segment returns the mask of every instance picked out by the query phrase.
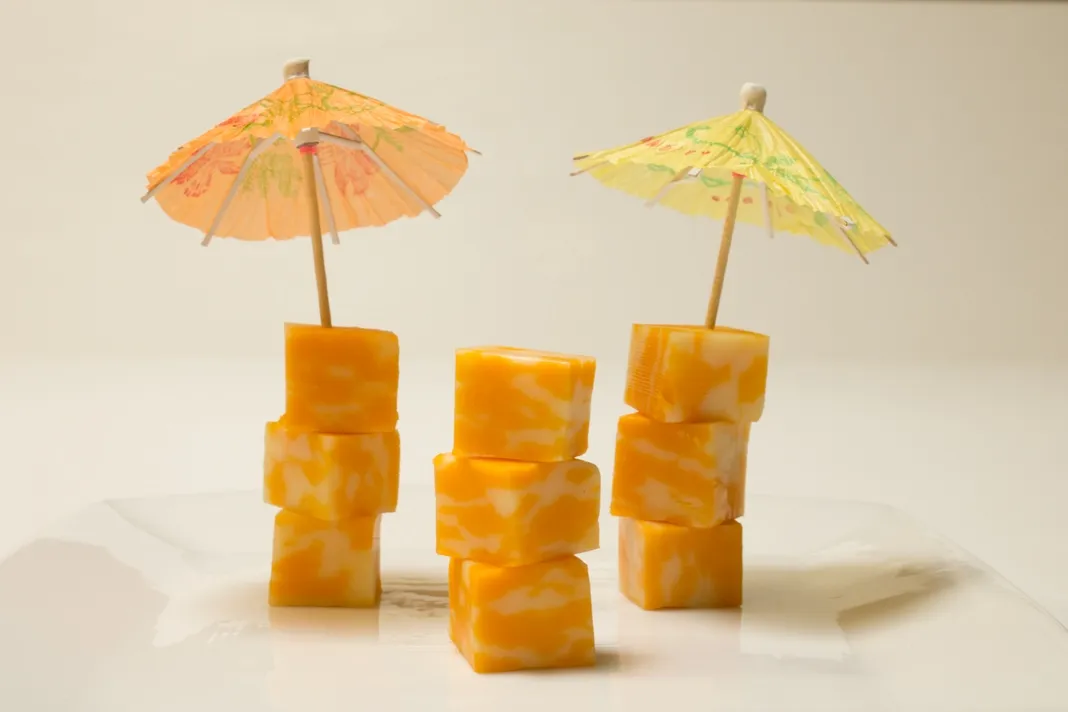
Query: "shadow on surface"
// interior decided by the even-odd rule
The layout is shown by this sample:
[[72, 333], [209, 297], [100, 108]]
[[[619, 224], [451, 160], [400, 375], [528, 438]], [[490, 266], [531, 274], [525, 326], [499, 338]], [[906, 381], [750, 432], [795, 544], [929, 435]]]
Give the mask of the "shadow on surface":
[[23, 711], [72, 709], [93, 684], [99, 668], [131, 644], [151, 648], [154, 622], [167, 605], [167, 596], [149, 587], [139, 572], [115, 559], [106, 549], [90, 545], [42, 538], [23, 547], [0, 565], [0, 641], [0, 698], [24, 701]]
[[382, 619], [386, 618], [392, 622], [426, 618], [446, 618], [448, 614], [448, 593], [446, 579], [425, 573], [397, 573], [383, 572], [381, 603], [378, 608], [368, 609], [274, 607], [269, 609], [269, 621], [272, 629], [294, 632], [327, 632], [334, 634], [376, 637], [380, 636]]
[[327, 608], [270, 607], [268, 615], [271, 630], [299, 633], [303, 632], [316, 633], [328, 633], [333, 635], [377, 638], [379, 633], [379, 608], [361, 609]]
[[750, 566], [746, 571], [744, 614], [758, 616], [761, 623], [791, 628], [797, 632], [826, 626], [828, 616], [832, 616], [845, 631], [879, 625], [886, 621], [912, 615], [958, 586], [975, 573], [968, 567], [944, 562], [892, 563], [871, 562], [795, 568], [783, 568], [765, 565]]

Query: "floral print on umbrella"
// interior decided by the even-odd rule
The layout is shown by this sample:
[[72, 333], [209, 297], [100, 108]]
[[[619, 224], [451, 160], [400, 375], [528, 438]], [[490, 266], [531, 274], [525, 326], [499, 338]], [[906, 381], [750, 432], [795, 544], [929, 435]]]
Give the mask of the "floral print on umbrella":
[[332, 176], [336, 189], [344, 196], [356, 196], [363, 195], [369, 189], [373, 176], [380, 172], [377, 164], [362, 151], [345, 148], [327, 144], [320, 146], [320, 156], [324, 177]]
[[183, 192], [186, 197], [194, 198], [199, 197], [210, 190], [215, 173], [228, 176], [238, 174], [242, 163], [248, 151], [248, 144], [244, 142], [235, 142], [220, 145], [212, 148], [191, 164], [171, 182], [184, 187]]
[[252, 191], [267, 199], [272, 186], [276, 188], [280, 197], [291, 198], [296, 196], [303, 180], [303, 174], [294, 154], [284, 142], [280, 141], [275, 146], [254, 160], [241, 187], [245, 191]]
[[[325, 191], [322, 209], [332, 211], [332, 228], [339, 232], [355, 228], [380, 226], [419, 213], [423, 206], [404, 198], [402, 183], [410, 187], [426, 203], [433, 206], [451, 191], [467, 170], [466, 142], [439, 124], [368, 97], [306, 78], [289, 79], [273, 93], [247, 106], [172, 153], [167, 160], [148, 174], [148, 189], [171, 218], [217, 237], [230, 237], [247, 240], [286, 239], [308, 235], [307, 188], [308, 178], [294, 141], [303, 129], [312, 128], [344, 138], [358, 137], [387, 164], [389, 177], [374, 159], [359, 151], [323, 143], [318, 147]], [[247, 164], [249, 154], [262, 141], [274, 142]], [[205, 146], [211, 147], [187, 167], [188, 159]]]

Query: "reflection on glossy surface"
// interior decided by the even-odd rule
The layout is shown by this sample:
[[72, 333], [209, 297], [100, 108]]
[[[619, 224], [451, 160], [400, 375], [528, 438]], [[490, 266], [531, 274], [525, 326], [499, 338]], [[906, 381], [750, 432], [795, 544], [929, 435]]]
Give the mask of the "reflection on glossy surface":
[[642, 612], [616, 592], [614, 519], [603, 518], [605, 549], [589, 554], [599, 664], [592, 669], [485, 676], [474, 675], [447, 639], [446, 561], [433, 553], [433, 518], [406, 513], [433, 510], [429, 492], [405, 492], [405, 509], [383, 524], [383, 598], [379, 610], [270, 609], [265, 603], [272, 513], [254, 493], [166, 498], [97, 505], [0, 562], [0, 709], [119, 712], [155, 710], [327, 712], [357, 708], [516, 712], [557, 707], [639, 711], [671, 705], [719, 710], [1003, 710], [1068, 708], [1068, 632], [985, 567], [890, 509], [856, 504], [752, 497], [747, 511], [744, 610]]

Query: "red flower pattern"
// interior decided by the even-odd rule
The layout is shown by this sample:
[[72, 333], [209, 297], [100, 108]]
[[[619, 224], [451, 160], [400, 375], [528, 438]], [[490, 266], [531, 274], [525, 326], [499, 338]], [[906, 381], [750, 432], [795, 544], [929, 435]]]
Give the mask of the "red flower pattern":
[[361, 195], [366, 192], [370, 185], [371, 177], [379, 171], [378, 166], [362, 151], [348, 150], [335, 148], [331, 151], [333, 160], [334, 180], [339, 191], [344, 195]]
[[220, 145], [209, 150], [173, 179], [172, 183], [178, 185], [185, 185], [184, 195], [191, 198], [200, 197], [210, 189], [213, 176], [217, 173], [225, 175], [236, 175], [239, 171], [245, 153], [248, 149], [247, 144], [235, 142]]

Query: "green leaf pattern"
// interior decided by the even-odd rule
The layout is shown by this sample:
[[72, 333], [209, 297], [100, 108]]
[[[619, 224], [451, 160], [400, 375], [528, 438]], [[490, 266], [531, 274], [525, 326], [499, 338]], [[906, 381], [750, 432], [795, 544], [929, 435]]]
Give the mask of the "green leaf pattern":
[[276, 187], [279, 193], [286, 198], [294, 197], [299, 189], [304, 179], [303, 173], [296, 164], [292, 152], [269, 149], [252, 163], [241, 187], [242, 192], [254, 192], [266, 199], [272, 184]]

